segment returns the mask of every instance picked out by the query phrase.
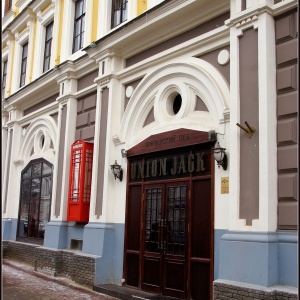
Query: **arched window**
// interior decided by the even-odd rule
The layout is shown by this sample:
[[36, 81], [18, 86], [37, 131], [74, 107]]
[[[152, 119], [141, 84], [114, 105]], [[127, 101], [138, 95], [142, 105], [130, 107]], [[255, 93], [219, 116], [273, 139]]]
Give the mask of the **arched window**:
[[50, 220], [52, 183], [52, 164], [43, 159], [37, 159], [31, 161], [22, 172], [21, 177], [21, 188], [19, 209], [18, 228], [17, 236], [24, 238], [32, 238], [43, 239], [44, 237], [46, 223]]

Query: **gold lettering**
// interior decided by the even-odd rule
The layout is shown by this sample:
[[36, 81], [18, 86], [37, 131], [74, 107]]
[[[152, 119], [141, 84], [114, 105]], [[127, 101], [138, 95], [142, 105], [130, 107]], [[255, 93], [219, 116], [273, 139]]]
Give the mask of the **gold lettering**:
[[144, 163], [142, 162], [141, 161], [138, 165], [138, 178], [144, 178]]
[[203, 158], [202, 158], [204, 153], [203, 152], [201, 153], [196, 153], [197, 159], [197, 170], [196, 170], [197, 172], [204, 171], [206, 168], [205, 169], [204, 164]]
[[186, 168], [184, 159], [184, 155], [181, 155], [180, 158], [180, 162], [178, 170], [178, 174], [182, 173], [186, 173]]
[[175, 157], [173, 157], [173, 168], [171, 170], [171, 174], [174, 175], [176, 174], [177, 166], [177, 158]]
[[158, 159], [152, 161], [152, 168], [151, 173], [152, 177], [156, 177], [157, 175], [157, 160]]
[[160, 169], [159, 176], [163, 176], [161, 175], [165, 176], [167, 175], [166, 168], [166, 162], [167, 158], [163, 158], [165, 159], [159, 159], [160, 165]]
[[149, 175], [150, 169], [150, 161], [147, 160], [146, 163], [146, 176], [144, 177], [148, 178], [151, 176]]

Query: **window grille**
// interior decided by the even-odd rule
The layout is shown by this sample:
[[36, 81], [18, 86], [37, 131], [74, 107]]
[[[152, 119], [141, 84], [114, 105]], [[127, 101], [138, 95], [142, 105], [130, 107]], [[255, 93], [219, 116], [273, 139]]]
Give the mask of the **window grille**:
[[50, 218], [51, 201], [52, 181], [52, 165], [47, 162], [43, 159], [38, 159], [30, 162], [22, 172], [21, 181], [21, 191], [19, 208], [18, 227], [18, 231], [17, 236], [21, 238], [33, 238], [44, 239], [45, 227]]

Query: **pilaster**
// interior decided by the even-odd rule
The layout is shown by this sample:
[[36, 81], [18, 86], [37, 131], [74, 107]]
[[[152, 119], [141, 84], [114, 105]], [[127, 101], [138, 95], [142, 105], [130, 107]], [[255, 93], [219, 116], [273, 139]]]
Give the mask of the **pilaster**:
[[1, 172], [1, 181], [3, 187], [3, 182], [5, 175], [6, 158], [8, 142], [8, 129], [7, 125], [8, 117], [8, 112], [2, 110], [2, 135], [1, 140], [2, 154], [2, 158], [1, 163], [2, 161]]
[[36, 32], [36, 16], [34, 12], [30, 9], [28, 7], [28, 15], [29, 15], [28, 19], [27, 26], [29, 29], [28, 51], [27, 63], [26, 74], [25, 84], [30, 83], [33, 79], [33, 68], [35, 61], [35, 48], [36, 40], [35, 42]]
[[57, 80], [61, 87], [60, 90], [60, 95], [57, 99], [59, 104], [58, 127], [58, 145], [57, 147], [58, 151], [55, 160], [53, 188], [51, 214], [50, 220], [61, 221], [65, 221], [67, 216], [67, 205], [69, 181], [70, 155], [71, 144], [75, 141], [77, 106], [77, 100], [73, 95], [77, 90], [77, 80], [73, 72], [66, 72]]
[[[275, 231], [277, 219], [277, 188], [276, 190], [277, 182], [276, 139], [276, 79], [275, 34], [274, 18], [270, 13], [269, 1], [251, 2], [247, 1], [247, 9], [243, 12], [237, 10], [237, 2], [233, 0], [230, 5], [234, 7], [231, 12], [231, 18], [227, 23], [230, 27], [230, 56], [231, 66], [230, 70], [231, 84], [231, 122], [230, 126], [231, 138], [231, 148], [230, 189], [231, 193], [229, 230], [262, 231]], [[240, 119], [240, 109], [241, 105], [240, 92], [240, 84], [239, 37], [243, 35], [243, 31], [251, 28], [257, 30], [258, 36], [258, 91], [259, 127], [256, 132], [259, 136], [259, 218], [254, 219], [251, 226], [246, 226], [246, 220], [240, 218], [240, 179], [241, 163], [240, 159], [245, 159], [240, 152], [241, 135], [243, 134], [235, 124], [245, 121]]]
[[7, 124], [8, 132], [7, 145], [6, 152], [5, 165], [4, 172], [5, 176], [3, 184], [2, 196], [3, 202], [3, 216], [10, 218], [18, 218], [18, 213], [19, 195], [20, 189], [16, 187], [16, 183], [19, 184], [20, 180], [21, 171], [24, 167], [22, 163], [17, 160], [21, 143], [21, 127], [18, 121], [22, 115], [22, 111], [16, 106], [10, 106], [7, 108], [9, 115]]
[[60, 62], [67, 60], [67, 59], [72, 53], [73, 40], [74, 22], [75, 4], [73, 0], [64, 0], [63, 13], [63, 18], [61, 26], [62, 26], [62, 33], [61, 38], [62, 36], [61, 45], [61, 49]]
[[278, 197], [277, 192], [277, 177], [277, 124], [276, 91], [276, 64], [275, 41], [275, 29], [274, 18], [266, 12], [260, 15], [258, 21], [258, 50], [259, 80], [259, 143], [260, 146], [259, 151], [259, 175], [260, 179], [259, 184], [259, 219], [253, 221], [253, 229], [257, 231], [267, 231], [275, 232], [277, 228], [277, 201]]
[[61, 61], [61, 52], [62, 32], [63, 20], [64, 0], [57, 0], [55, 1], [54, 22], [53, 32], [52, 49], [53, 49], [52, 54], [53, 58], [51, 60], [50, 66], [59, 65]]

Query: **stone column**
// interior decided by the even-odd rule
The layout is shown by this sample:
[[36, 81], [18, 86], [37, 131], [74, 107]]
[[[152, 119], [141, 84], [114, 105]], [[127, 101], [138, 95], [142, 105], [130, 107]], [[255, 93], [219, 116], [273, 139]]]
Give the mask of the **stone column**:
[[58, 80], [60, 87], [60, 95], [57, 99], [59, 104], [58, 127], [58, 142], [54, 168], [52, 195], [52, 203], [50, 221], [47, 225], [45, 233], [44, 246], [57, 249], [66, 248], [67, 221], [67, 212], [70, 164], [70, 154], [71, 144], [75, 141], [77, 106], [77, 100], [73, 95], [77, 90], [77, 80], [73, 72], [66, 71]]
[[22, 111], [16, 106], [9, 106], [6, 108], [9, 114], [7, 125], [8, 131], [6, 154], [4, 173], [5, 174], [3, 182], [2, 198], [2, 202], [3, 230], [5, 237], [2, 237], [12, 240], [16, 240], [17, 223], [18, 217], [18, 212], [20, 193], [20, 189], [16, 187], [16, 183], [18, 187], [20, 183], [21, 172], [23, 167], [23, 161], [18, 160], [21, 138], [21, 127], [18, 121], [22, 115]]

